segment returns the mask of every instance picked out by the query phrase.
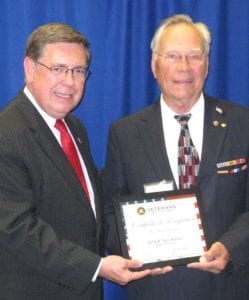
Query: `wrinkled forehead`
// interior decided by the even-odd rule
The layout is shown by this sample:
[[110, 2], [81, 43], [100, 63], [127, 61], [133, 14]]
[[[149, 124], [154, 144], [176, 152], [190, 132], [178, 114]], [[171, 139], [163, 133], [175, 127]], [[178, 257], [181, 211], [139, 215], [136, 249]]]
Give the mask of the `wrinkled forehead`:
[[179, 24], [175, 24], [165, 28], [163, 32], [159, 41], [158, 46], [160, 51], [179, 51], [186, 52], [196, 50], [204, 51], [204, 45], [202, 37], [200, 33], [197, 28], [190, 24], [181, 23]]

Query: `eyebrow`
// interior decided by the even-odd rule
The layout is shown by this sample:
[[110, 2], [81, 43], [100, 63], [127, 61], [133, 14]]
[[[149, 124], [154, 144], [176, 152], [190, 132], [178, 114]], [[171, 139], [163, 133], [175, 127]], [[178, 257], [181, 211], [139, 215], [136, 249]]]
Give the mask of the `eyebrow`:
[[[50, 65], [55, 66], [70, 68], [69, 67], [69, 66], [65, 64], [61, 63], [55, 63]], [[71, 68], [74, 68], [72, 69], [78, 68], [82, 68], [83, 69], [87, 68], [87, 66], [81, 65], [77, 65]]]

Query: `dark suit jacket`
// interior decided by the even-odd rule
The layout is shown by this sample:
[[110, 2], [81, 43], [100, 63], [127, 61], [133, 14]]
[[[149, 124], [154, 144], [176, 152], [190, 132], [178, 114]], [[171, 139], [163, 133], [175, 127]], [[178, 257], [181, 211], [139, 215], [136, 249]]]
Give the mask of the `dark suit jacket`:
[[[132, 283], [128, 287], [129, 299], [143, 300], [152, 299], [194, 300], [205, 299], [247, 299], [249, 290], [249, 215], [248, 211], [249, 197], [249, 184], [248, 169], [232, 174], [218, 174], [217, 163], [244, 158], [248, 160], [249, 154], [249, 110], [238, 105], [214, 99], [205, 95], [205, 112], [203, 145], [198, 184], [201, 190], [202, 202], [207, 220], [211, 244], [219, 239], [229, 250], [232, 263], [230, 268], [218, 275], [196, 270], [192, 270], [185, 267], [176, 267], [174, 271], [168, 274], [161, 276], [148, 277], [142, 280]], [[174, 181], [165, 148], [161, 118], [160, 101], [139, 112], [124, 118], [113, 123], [110, 129], [106, 165], [103, 175], [103, 188], [105, 203], [105, 212], [107, 220], [107, 246], [110, 252], [118, 253], [119, 249], [116, 237], [117, 237], [111, 201], [114, 195], [127, 194], [137, 194], [142, 193], [144, 184], [155, 182], [165, 179]], [[224, 167], [224, 169], [229, 170], [242, 165]]]
[[0, 299], [33, 299], [61, 299], [101, 299], [102, 283], [99, 278], [95, 283], [90, 282], [100, 261], [103, 250], [101, 235], [101, 226], [102, 220], [98, 186], [98, 174], [91, 156], [86, 131], [79, 121], [71, 115], [65, 119], [76, 141], [89, 173], [95, 196], [97, 218], [96, 219], [80, 184], [60, 146], [47, 125], [22, 91], [12, 103], [1, 112], [0, 117]]

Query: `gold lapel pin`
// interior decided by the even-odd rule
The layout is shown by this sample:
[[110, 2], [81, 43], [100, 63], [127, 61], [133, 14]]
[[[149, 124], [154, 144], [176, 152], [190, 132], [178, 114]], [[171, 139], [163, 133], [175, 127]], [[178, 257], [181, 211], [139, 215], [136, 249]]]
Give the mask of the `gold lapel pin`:
[[219, 123], [216, 119], [214, 122], [213, 120], [213, 126], [216, 127], [220, 124]]

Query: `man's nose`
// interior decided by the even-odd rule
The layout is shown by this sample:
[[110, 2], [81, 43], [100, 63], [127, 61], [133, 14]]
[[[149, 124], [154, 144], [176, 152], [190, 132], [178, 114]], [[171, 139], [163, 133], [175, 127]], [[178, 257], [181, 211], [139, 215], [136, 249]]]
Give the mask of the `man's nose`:
[[72, 69], [67, 69], [69, 70], [65, 71], [64, 79], [67, 84], [69, 85], [73, 85], [74, 83], [74, 72], [73, 74], [74, 70]]

